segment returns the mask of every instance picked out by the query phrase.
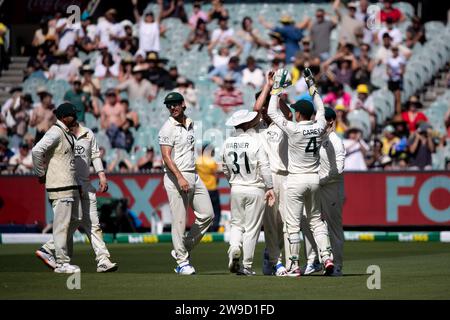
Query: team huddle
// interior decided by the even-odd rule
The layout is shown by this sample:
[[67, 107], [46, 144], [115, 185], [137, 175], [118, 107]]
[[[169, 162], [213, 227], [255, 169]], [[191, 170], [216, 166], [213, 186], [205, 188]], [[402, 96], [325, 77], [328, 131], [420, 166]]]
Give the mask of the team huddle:
[[[263, 274], [268, 275], [296, 277], [322, 271], [324, 275], [342, 276], [343, 260], [342, 256], [344, 237], [342, 226], [344, 147], [340, 139], [334, 132], [336, 115], [332, 109], [325, 108], [315, 85], [311, 71], [306, 68], [304, 74], [311, 98], [300, 100], [289, 106], [279, 97], [291, 83], [289, 72], [283, 69], [267, 72], [265, 86], [256, 96], [253, 111], [237, 110], [225, 123], [236, 130], [224, 143], [221, 156], [223, 172], [231, 186], [231, 225], [228, 255], [230, 272], [248, 276], [257, 274], [253, 268], [254, 254], [262, 226], [264, 226], [265, 244]], [[64, 102], [55, 111], [57, 122], [34, 147], [32, 153], [35, 172], [40, 182], [44, 183], [54, 212], [53, 227], [53, 238], [36, 251], [36, 256], [57, 273], [80, 273], [80, 267], [70, 264], [73, 251], [73, 233], [81, 224], [86, 232], [96, 256], [97, 272], [112, 272], [118, 269], [117, 264], [110, 261], [110, 255], [103, 240], [97, 212], [96, 191], [89, 179], [91, 163], [99, 178], [99, 192], [106, 192], [108, 187], [96, 140], [92, 131], [78, 123], [74, 106]], [[207, 189], [195, 170], [195, 142], [193, 121], [185, 115], [186, 106], [182, 95], [174, 91], [165, 97], [164, 103], [171, 114], [159, 132], [159, 143], [164, 163], [164, 183], [172, 215], [172, 240], [174, 248], [171, 253], [177, 264], [175, 272], [181, 275], [191, 275], [197, 273], [190, 260], [190, 253], [200, 241], [214, 220], [214, 212]], [[300, 266], [300, 230], [304, 236], [307, 264]], [[189, 208], [194, 209], [195, 221], [186, 235], [186, 221]]]
[[[299, 277], [323, 270], [324, 275], [342, 276], [342, 255], [344, 238], [342, 225], [344, 146], [334, 131], [336, 115], [332, 109], [325, 108], [314, 83], [313, 77], [309, 69], [305, 69], [305, 78], [312, 100], [300, 100], [289, 107], [279, 96], [291, 84], [288, 70], [281, 69], [276, 72], [268, 72], [263, 90], [257, 94], [253, 111], [243, 110], [236, 111], [227, 121], [225, 125], [236, 128], [234, 134], [225, 141], [222, 150], [223, 171], [231, 186], [231, 224], [228, 268], [230, 272], [242, 275], [254, 275], [253, 264], [255, 247], [263, 224], [266, 246], [264, 255], [263, 274], [268, 275]], [[195, 270], [190, 261], [190, 251], [198, 244], [214, 218], [212, 206], [206, 189], [195, 170], [195, 143], [192, 119], [186, 118], [184, 99], [179, 93], [173, 92], [166, 96], [164, 102], [171, 115], [160, 131], [159, 138], [165, 169], [164, 185], [166, 189], [172, 214], [172, 237], [174, 248], [172, 255], [178, 264], [175, 270], [178, 274], [187, 275], [195, 274]], [[305, 267], [300, 266], [299, 255], [301, 238], [300, 230], [304, 236], [307, 261]], [[184, 236], [188, 207], [193, 209], [196, 219], [188, 234]]]

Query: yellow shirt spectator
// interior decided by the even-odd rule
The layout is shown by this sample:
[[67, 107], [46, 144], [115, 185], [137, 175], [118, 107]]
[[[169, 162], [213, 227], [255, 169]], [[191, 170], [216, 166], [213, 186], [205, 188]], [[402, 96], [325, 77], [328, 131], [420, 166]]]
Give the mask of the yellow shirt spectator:
[[4, 43], [4, 38], [6, 34], [7, 30], [7, 29], [6, 25], [0, 22], [0, 45], [3, 45]]
[[204, 183], [206, 187], [209, 191], [217, 190], [217, 181], [216, 174], [218, 167], [217, 163], [215, 161], [212, 157], [203, 155], [198, 158], [196, 162], [196, 168], [199, 175], [201, 179]]

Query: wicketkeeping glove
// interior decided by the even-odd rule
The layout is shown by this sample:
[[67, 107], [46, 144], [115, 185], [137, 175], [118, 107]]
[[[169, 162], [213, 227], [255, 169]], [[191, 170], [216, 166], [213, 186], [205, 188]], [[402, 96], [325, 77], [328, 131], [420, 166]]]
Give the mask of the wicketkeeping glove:
[[275, 73], [273, 77], [274, 83], [272, 87], [271, 94], [272, 95], [278, 95], [282, 93], [283, 89], [287, 88], [292, 85], [292, 81], [291, 76], [289, 71], [285, 69], [280, 69], [275, 72]]
[[315, 83], [313, 74], [309, 68], [305, 68], [303, 74], [306, 83], [308, 87], [309, 93], [313, 98], [314, 94], [318, 93]]

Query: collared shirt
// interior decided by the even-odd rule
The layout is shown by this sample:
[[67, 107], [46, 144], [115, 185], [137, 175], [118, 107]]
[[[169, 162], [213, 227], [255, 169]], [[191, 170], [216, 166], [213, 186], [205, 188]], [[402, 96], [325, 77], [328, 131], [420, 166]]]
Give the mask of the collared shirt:
[[[173, 147], [171, 156], [179, 171], [195, 171], [195, 143], [194, 126], [193, 122], [190, 118], [186, 118], [186, 126], [185, 126], [177, 121], [172, 117], [169, 118], [162, 127], [159, 133], [159, 143], [161, 146], [165, 145]], [[165, 172], [169, 172], [167, 168], [164, 168]]]
[[262, 142], [262, 144], [269, 158], [270, 168], [273, 173], [283, 173], [287, 172], [288, 164], [288, 139], [286, 134], [273, 122], [266, 128], [262, 127], [259, 128], [259, 132]]
[[100, 153], [98, 145], [94, 134], [91, 129], [81, 126], [80, 126], [78, 135], [75, 138], [75, 161], [76, 177], [79, 184], [83, 185], [89, 182], [90, 169], [91, 161], [93, 165], [96, 173], [100, 172], [104, 170], [102, 162], [100, 157]]
[[334, 131], [325, 136], [320, 149], [320, 169], [319, 173], [320, 179], [321, 184], [330, 183], [343, 180], [342, 174], [344, 170], [345, 157], [346, 155], [345, 149], [342, 141]]

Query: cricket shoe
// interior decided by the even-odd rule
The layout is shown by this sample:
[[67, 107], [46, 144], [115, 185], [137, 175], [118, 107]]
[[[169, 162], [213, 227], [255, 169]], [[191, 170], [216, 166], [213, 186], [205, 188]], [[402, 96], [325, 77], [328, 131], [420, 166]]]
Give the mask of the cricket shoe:
[[240, 258], [241, 254], [240, 251], [234, 251], [236, 252], [232, 252], [229, 256], [229, 259], [228, 268], [231, 273], [237, 273], [240, 269], [241, 268], [240, 263]]
[[324, 263], [324, 269], [325, 267], [324, 274], [326, 276], [331, 276], [334, 270], [334, 264], [332, 260], [330, 259], [326, 259]]
[[322, 266], [319, 262], [315, 262], [312, 264], [307, 264], [304, 268], [304, 270], [302, 270], [302, 274], [305, 275], [309, 275], [322, 270]]
[[194, 275], [196, 272], [193, 266], [188, 263], [184, 263], [184, 264], [177, 266], [174, 270], [177, 274], [182, 275]]
[[77, 273], [81, 272], [79, 267], [75, 265], [72, 265], [68, 263], [65, 263], [61, 265], [57, 265], [57, 266], [54, 270], [55, 273], [64, 273], [68, 274]]
[[100, 273], [114, 272], [118, 270], [118, 268], [117, 263], [114, 263], [112, 262], [107, 258], [100, 261], [97, 266], [97, 272]]
[[337, 266], [336, 265], [333, 271], [330, 275], [330, 276], [334, 277], [338, 277], [343, 276], [343, 273], [341, 268]]
[[292, 269], [287, 271], [287, 276], [290, 277], [300, 277], [301, 275], [301, 270], [299, 266], [295, 266], [291, 268]]
[[267, 248], [264, 249], [263, 258], [263, 275], [273, 275], [274, 273], [274, 268], [273, 264], [270, 263], [269, 259], [269, 255], [267, 249]]
[[275, 272], [275, 276], [283, 277], [288, 276], [288, 272], [284, 265], [280, 262], [275, 266], [274, 265]]
[[257, 273], [250, 268], [241, 268], [237, 273], [237, 275], [249, 276], [253, 276]]
[[[171, 250], [171, 255], [173, 258], [174, 259], [177, 261], [178, 258], [177, 257], [176, 251], [175, 250]], [[188, 252], [188, 260], [190, 258], [190, 254]]]
[[40, 249], [35, 251], [36, 256], [47, 266], [53, 270], [56, 268], [56, 262], [55, 258], [52, 253], [50, 253], [43, 248], [41, 247]]

